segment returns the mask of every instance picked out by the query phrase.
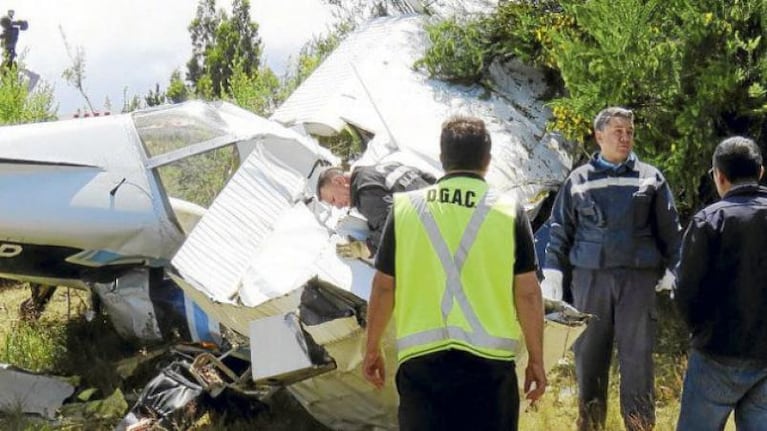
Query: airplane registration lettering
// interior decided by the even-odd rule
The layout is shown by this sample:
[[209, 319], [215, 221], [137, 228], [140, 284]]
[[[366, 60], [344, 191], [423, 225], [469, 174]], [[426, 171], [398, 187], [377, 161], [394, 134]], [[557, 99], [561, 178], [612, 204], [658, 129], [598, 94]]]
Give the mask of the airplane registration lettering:
[[23, 250], [22, 246], [17, 244], [0, 243], [0, 258], [9, 258], [14, 257], [19, 255]]

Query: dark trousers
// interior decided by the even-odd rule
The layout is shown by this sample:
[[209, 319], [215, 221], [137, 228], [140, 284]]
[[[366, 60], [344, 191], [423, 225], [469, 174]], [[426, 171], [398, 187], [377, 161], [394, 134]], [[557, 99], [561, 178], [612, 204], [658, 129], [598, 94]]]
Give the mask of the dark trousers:
[[654, 402], [654, 374], [652, 352], [655, 340], [657, 323], [654, 287], [659, 278], [657, 270], [620, 269], [592, 270], [574, 269], [572, 289], [575, 308], [596, 315], [574, 346], [576, 371], [579, 389], [579, 414], [578, 429], [584, 431], [600, 430], [604, 428], [606, 417], [606, 405], [609, 373], [614, 341], [617, 345], [620, 377], [620, 397], [621, 411], [627, 431], [643, 431], [652, 429], [655, 423]]
[[396, 382], [400, 398], [399, 411], [400, 431], [491, 430], [517, 430], [519, 410], [519, 392], [515, 371], [514, 362], [485, 359], [459, 350], [447, 350], [433, 353], [407, 360], [398, 367]]

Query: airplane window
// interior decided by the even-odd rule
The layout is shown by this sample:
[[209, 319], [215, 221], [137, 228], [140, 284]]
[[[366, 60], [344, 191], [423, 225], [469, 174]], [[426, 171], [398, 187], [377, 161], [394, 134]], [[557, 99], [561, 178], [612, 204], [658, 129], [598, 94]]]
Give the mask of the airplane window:
[[[133, 114], [134, 124], [148, 157], [151, 158], [195, 144], [205, 142], [228, 134], [227, 125], [214, 109], [205, 104], [191, 102], [172, 109], [138, 112]], [[185, 200], [207, 208], [227, 182], [239, 165], [239, 156], [234, 144], [181, 159], [155, 169], [155, 173], [168, 196]]]
[[136, 129], [149, 157], [153, 157], [197, 143], [206, 141], [227, 134], [226, 124], [210, 106], [191, 104], [172, 109], [157, 111], [137, 112], [133, 116]]
[[236, 170], [240, 162], [236, 147], [232, 145], [179, 160], [175, 162], [155, 169], [158, 175], [167, 195], [194, 203], [208, 208], [218, 194], [222, 190], [226, 183]]

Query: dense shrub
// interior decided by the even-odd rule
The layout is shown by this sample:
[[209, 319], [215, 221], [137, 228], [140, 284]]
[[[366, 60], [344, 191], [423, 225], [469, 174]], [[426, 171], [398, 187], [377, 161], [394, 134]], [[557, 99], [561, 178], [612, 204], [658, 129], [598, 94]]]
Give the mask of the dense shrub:
[[479, 81], [486, 69], [486, 62], [489, 58], [489, 47], [484, 46], [488, 35], [483, 31], [482, 26], [474, 22], [464, 23], [454, 19], [439, 22], [426, 28], [431, 42], [429, 54], [417, 62], [415, 67], [425, 67], [433, 77], [459, 83], [470, 83]]
[[[637, 151], [640, 157], [662, 168], [677, 194], [682, 211], [697, 207], [700, 203], [697, 195], [698, 179], [708, 169], [714, 146], [724, 137], [736, 134], [748, 135], [760, 142], [766, 137], [767, 87], [767, 47], [763, 36], [767, 30], [767, 2], [734, 0], [724, 2], [717, 0], [531, 0], [502, 3], [495, 13], [460, 24], [466, 31], [435, 23], [428, 32], [434, 43], [421, 63], [434, 77], [450, 73], [454, 60], [443, 46], [445, 36], [466, 33], [478, 36], [456, 63], [462, 64], [465, 58], [477, 58], [472, 64], [484, 70], [492, 60], [518, 57], [547, 71], [554, 91], [549, 101], [553, 114], [549, 127], [562, 132], [571, 139], [586, 143], [590, 135], [590, 121], [599, 110], [610, 105], [620, 105], [633, 109], [637, 116]], [[468, 76], [460, 71], [453, 77], [460, 80]]]
[[0, 69], [0, 125], [18, 124], [51, 120], [55, 118], [53, 103], [53, 92], [50, 86], [42, 82], [38, 84], [34, 90], [30, 91], [28, 80], [15, 65], [13, 67]]

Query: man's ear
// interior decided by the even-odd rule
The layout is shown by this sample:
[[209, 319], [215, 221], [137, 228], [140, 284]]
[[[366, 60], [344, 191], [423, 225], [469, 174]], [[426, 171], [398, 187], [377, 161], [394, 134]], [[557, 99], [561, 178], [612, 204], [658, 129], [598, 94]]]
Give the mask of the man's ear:
[[594, 137], [597, 144], [601, 147], [601, 142], [603, 138], [603, 131], [597, 130], [595, 130], [594, 133]]
[[761, 166], [760, 168], [758, 180], [761, 180], [763, 176], [764, 172], [764, 166]]
[[714, 181], [720, 185], [725, 187], [728, 182], [729, 184], [729, 180], [722, 171], [716, 168], [714, 168], [713, 175]]

